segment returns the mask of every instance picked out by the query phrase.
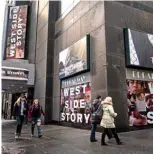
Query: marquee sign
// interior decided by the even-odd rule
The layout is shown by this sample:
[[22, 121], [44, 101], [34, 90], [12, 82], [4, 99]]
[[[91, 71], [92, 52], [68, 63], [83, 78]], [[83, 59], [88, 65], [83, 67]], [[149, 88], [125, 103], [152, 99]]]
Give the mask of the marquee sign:
[[15, 80], [29, 81], [28, 80], [29, 70], [27, 69], [20, 68], [8, 67], [2, 67], [2, 79]]

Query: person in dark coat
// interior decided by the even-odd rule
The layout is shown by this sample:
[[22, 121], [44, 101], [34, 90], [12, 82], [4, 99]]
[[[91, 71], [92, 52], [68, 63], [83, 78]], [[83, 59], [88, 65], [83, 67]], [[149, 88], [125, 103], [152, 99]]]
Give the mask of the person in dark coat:
[[24, 121], [24, 117], [26, 116], [27, 110], [27, 104], [25, 99], [25, 95], [23, 94], [21, 94], [21, 95], [15, 103], [14, 105], [13, 114], [15, 118], [16, 116], [17, 124], [15, 136], [16, 139], [20, 137], [21, 135], [22, 126]]
[[30, 118], [32, 122], [31, 129], [31, 136], [34, 137], [34, 133], [35, 125], [37, 124], [38, 137], [41, 138], [42, 137], [41, 130], [41, 115], [43, 114], [45, 117], [45, 113], [43, 111], [42, 107], [39, 102], [38, 99], [35, 99], [32, 105], [29, 110], [29, 120]]

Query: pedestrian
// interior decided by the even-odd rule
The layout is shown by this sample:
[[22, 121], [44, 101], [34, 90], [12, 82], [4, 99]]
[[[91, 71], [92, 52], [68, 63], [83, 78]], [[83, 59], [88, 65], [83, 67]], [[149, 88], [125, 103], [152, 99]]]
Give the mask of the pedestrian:
[[[91, 113], [92, 111], [91, 122], [91, 131], [90, 140], [91, 142], [95, 142], [97, 141], [95, 137], [95, 133], [97, 128], [97, 124], [100, 124], [101, 120], [102, 112], [102, 108], [103, 104], [101, 104], [102, 99], [100, 95], [98, 95], [94, 101], [92, 103], [92, 108]], [[109, 133], [108, 131], [107, 134], [107, 135], [110, 140], [112, 137]]]
[[42, 107], [39, 102], [38, 99], [35, 99], [29, 110], [29, 115], [28, 113], [29, 117], [29, 120], [30, 118], [32, 122], [31, 129], [31, 136], [34, 137], [34, 133], [35, 125], [37, 124], [38, 137], [40, 138], [42, 137], [41, 130], [41, 117], [42, 113], [45, 117], [45, 115], [43, 111]]
[[102, 119], [100, 125], [101, 127], [102, 125], [103, 129], [101, 140], [101, 145], [108, 145], [105, 142], [105, 137], [107, 134], [108, 130], [112, 130], [111, 131], [114, 137], [115, 138], [118, 145], [121, 145], [122, 143], [119, 138], [117, 133], [116, 132], [115, 124], [114, 123], [114, 119], [117, 115], [118, 114], [114, 112], [113, 104], [112, 102], [112, 98], [110, 97], [106, 97], [104, 101], [102, 101], [103, 105], [102, 111], [103, 109], [103, 114]]
[[27, 106], [25, 98], [25, 96], [26, 95], [22, 94], [21, 95], [17, 100], [14, 105], [13, 114], [15, 118], [16, 116], [17, 124], [15, 136], [16, 139], [20, 137], [21, 135], [22, 126], [24, 121], [24, 118], [27, 112]]

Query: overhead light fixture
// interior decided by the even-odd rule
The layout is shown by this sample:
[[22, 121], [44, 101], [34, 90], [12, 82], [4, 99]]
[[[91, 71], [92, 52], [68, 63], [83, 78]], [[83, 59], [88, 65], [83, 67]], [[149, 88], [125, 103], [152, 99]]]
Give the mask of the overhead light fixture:
[[14, 84], [11, 85], [14, 86]]

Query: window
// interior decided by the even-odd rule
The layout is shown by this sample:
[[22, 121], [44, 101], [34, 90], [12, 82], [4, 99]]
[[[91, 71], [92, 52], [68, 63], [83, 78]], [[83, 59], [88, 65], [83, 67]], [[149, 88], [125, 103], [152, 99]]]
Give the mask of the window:
[[68, 1], [64, 0], [61, 0], [61, 14], [63, 19], [76, 5], [80, 2], [80, 0], [66, 0]]

